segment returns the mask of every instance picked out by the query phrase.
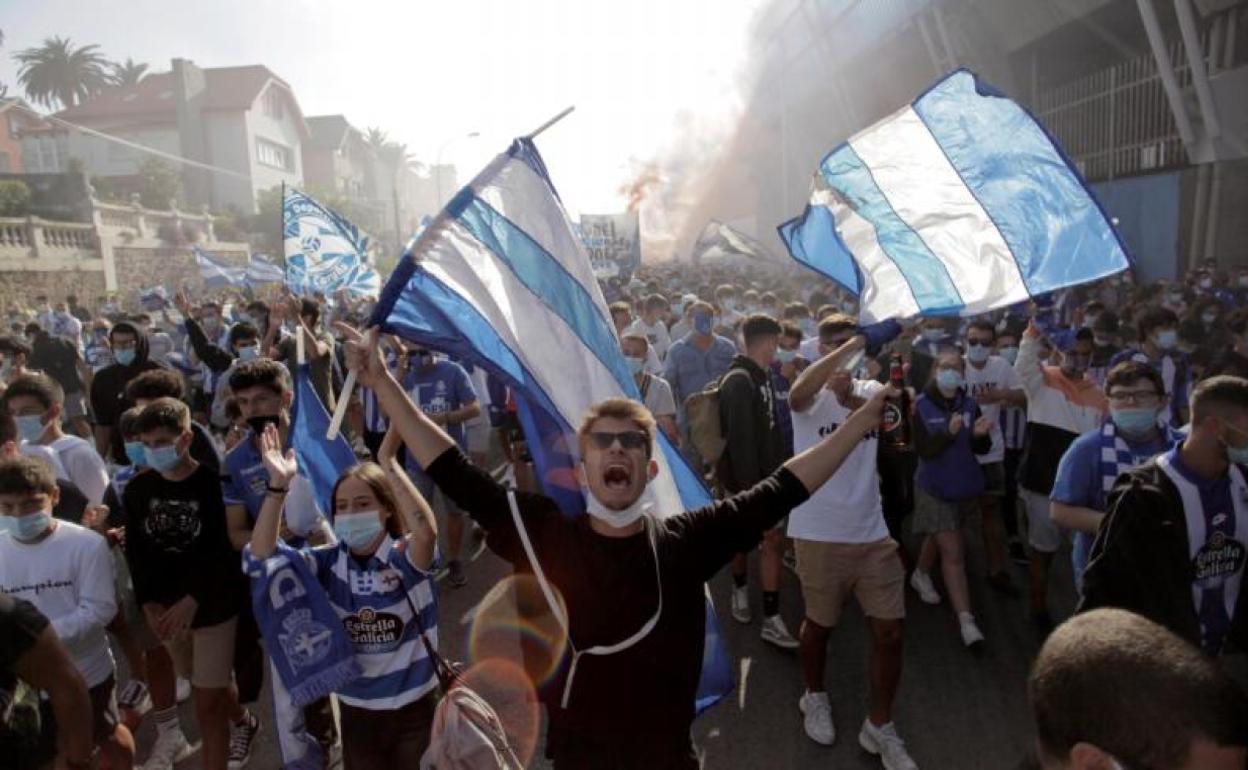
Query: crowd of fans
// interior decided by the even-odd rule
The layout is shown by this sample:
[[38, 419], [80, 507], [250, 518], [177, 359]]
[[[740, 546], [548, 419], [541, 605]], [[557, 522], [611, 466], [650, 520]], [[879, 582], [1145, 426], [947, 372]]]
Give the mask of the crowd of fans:
[[[245, 767], [262, 726], [256, 703], [272, 665], [247, 588], [276, 556], [297, 560], [345, 626], [361, 673], [325, 696], [292, 716], [326, 758], [340, 751], [347, 769], [416, 766], [429, 741], [439, 682], [417, 636], [437, 631], [436, 593], [468, 584], [468, 552], [484, 548], [556, 585], [566, 605], [571, 658], [540, 693], [548, 714], [547, 753], [558, 767], [697, 767], [689, 735], [703, 639], [702, 585], [727, 563], [734, 586], [723, 618], [758, 626], [762, 640], [800, 656], [805, 690], [798, 704], [806, 736], [828, 746], [837, 739], [825, 675], [829, 640], [851, 595], [869, 620], [869, 698], [857, 741], [889, 770], [917, 767], [891, 717], [900, 680], [907, 588], [926, 604], [949, 603], [953, 632], [973, 655], [986, 641], [967, 586], [977, 579], [1027, 610], [1041, 651], [1030, 686], [1039, 735], [1034, 759], [1042, 768], [1242, 767], [1248, 746], [1248, 708], [1228, 662], [1248, 652], [1248, 615], [1240, 589], [1248, 550], [1248, 267], [1226, 271], [1208, 262], [1180, 280], [1140, 283], [1125, 273], [980, 317], [860, 321], [855, 298], [808, 273], [767, 267], [659, 265], [601, 285], [639, 400], [610, 399], [588, 415], [577, 435], [589, 516], [569, 520], [540, 492], [512, 393], [484, 370], [398, 337], [360, 337], [371, 303], [347, 297], [176, 296], [167, 306], [127, 306], [112, 298], [10, 304], [0, 358], [0, 754], [11, 767], [58, 767], [169, 768], [198, 750], [210, 770]], [[304, 362], [309, 385], [332, 412], [349, 370], [359, 375], [344, 428], [360, 464], [342, 468], [326, 511], [289, 454], [295, 372]], [[658, 439], [674, 445], [716, 493], [713, 507], [666, 518], [641, 505]], [[910, 404], [908, 441], [883, 440], [880, 422], [887, 398]], [[789, 629], [779, 610], [786, 565], [801, 585], [801, 626]], [[965, 533], [983, 540], [984, 574], [967, 571]], [[199, 741], [188, 741], [177, 704], [192, 697]], [[143, 718], [156, 724], [155, 742], [136, 750], [132, 731]], [[757, 548], [759, 594], [750, 591], [748, 560]], [[383, 611], [398, 619], [395, 634], [373, 622]], [[889, 379], [899, 361], [907, 397]], [[1050, 606], [1051, 597], [1070, 594], [1078, 606]], [[722, 451], [707, 450], [706, 433], [722, 437]], [[1049, 589], [1073, 573], [1070, 592]]]

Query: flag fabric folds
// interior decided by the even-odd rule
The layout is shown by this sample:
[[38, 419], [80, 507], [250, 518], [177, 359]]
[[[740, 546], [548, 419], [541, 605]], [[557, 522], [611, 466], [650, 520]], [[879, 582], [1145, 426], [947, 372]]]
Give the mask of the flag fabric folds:
[[334, 486], [340, 474], [357, 463], [356, 455], [341, 433], [333, 442], [326, 439], [330, 416], [311, 383], [308, 363], [298, 364], [295, 379], [295, 398], [291, 409], [290, 446], [294, 449], [299, 473], [307, 481], [320, 513], [328, 520], [332, 509], [331, 500]]
[[367, 260], [369, 238], [347, 219], [301, 192], [287, 188], [283, 200], [283, 227], [286, 285], [294, 294], [305, 295], [320, 292], [328, 296], [343, 288], [355, 295], [375, 295], [380, 287], [380, 278]]
[[248, 286], [254, 288], [258, 286], [269, 284], [282, 284], [285, 280], [285, 272], [281, 266], [271, 261], [266, 255], [258, 253], [252, 253], [245, 271], [245, 279]]
[[777, 257], [761, 243], [749, 237], [732, 227], [717, 220], [710, 220], [696, 241], [692, 253], [693, 262], [697, 263], [703, 260], [738, 257], [756, 261], [782, 265], [791, 264]]
[[863, 322], [919, 315], [975, 315], [1017, 303], [1043, 293], [1109, 276], [1129, 267], [1127, 251], [1102, 209], [1054, 139], [1027, 111], [966, 70], [957, 70], [936, 83], [906, 107], [850, 138], [827, 154], [816, 172], [810, 200], [803, 215], [780, 226], [779, 231], [793, 257], [859, 295]]
[[205, 289], [215, 290], [242, 287], [246, 276], [246, 268], [229, 265], [220, 261], [196, 245], [192, 248]]
[[[447, 208], [413, 241], [383, 290], [372, 321], [383, 329], [482, 367], [511, 388], [528, 446], [544, 490], [569, 514], [584, 512], [584, 500], [572, 471], [579, 459], [574, 429], [590, 405], [609, 397], [640, 397], [620, 351], [607, 308], [584, 247], [559, 200], [541, 158], [530, 139], [517, 139], [448, 204]], [[666, 516], [706, 504], [711, 500], [700, 480], [660, 431], [659, 474], [648, 489], [657, 512]], [[731, 663], [708, 601], [707, 640], [697, 704], [700, 710], [715, 703], [732, 689]]]

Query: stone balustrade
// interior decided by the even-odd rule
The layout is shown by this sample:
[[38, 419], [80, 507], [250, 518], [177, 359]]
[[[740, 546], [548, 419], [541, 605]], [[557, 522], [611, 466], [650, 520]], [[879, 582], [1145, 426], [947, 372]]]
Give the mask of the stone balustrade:
[[35, 217], [20, 218], [0, 218], [0, 259], [51, 257], [65, 257], [98, 258], [98, 242], [95, 228], [89, 224], [50, 221]]
[[214, 220], [206, 205], [199, 214], [184, 212], [178, 209], [175, 201], [171, 201], [169, 210], [155, 210], [142, 207], [137, 195], [132, 196], [130, 205], [106, 203], [92, 199], [94, 221], [100, 227], [128, 233], [134, 238], [158, 238], [163, 230], [167, 232], [172, 230], [193, 236], [185, 239], [192, 241], [198, 240], [215, 241]]

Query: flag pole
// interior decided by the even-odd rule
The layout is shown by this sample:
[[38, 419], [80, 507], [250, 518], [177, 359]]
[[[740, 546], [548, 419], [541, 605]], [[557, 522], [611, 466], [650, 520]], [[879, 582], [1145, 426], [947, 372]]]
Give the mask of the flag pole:
[[528, 134], [526, 138], [530, 140], [534, 139], [540, 134], [555, 124], [574, 111], [576, 105], [570, 105], [559, 113], [542, 124], [536, 129]]

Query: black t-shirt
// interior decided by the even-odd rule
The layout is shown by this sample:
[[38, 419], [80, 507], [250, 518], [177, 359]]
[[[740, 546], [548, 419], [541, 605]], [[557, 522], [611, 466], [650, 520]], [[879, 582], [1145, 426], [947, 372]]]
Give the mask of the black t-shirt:
[[189, 451], [190, 456], [199, 463], [219, 472], [221, 463], [221, 458], [214, 444], [204, 428], [194, 421], [191, 426], [193, 436]]
[[[618, 643], [636, 633], [654, 614], [659, 605], [654, 553], [657, 549], [662, 585], [662, 613], [654, 629], [635, 645], [613, 655], [580, 657], [566, 710], [560, 704], [568, 673], [567, 655], [551, 687], [542, 693], [550, 718], [550, 741], [556, 753], [568, 730], [626, 752], [645, 745], [670, 746], [686, 741], [693, 715], [705, 639], [705, 582], [737, 553], [751, 551], [763, 535], [809, 495], [800, 481], [783, 467], [751, 489], [705, 507], [666, 518], [654, 525], [654, 551], [645, 533], [623, 538], [604, 537], [592, 531], [587, 516], [566, 517], [548, 496], [518, 492], [516, 504], [544, 573], [560, 594], [567, 608], [571, 641], [577, 650]], [[427, 470], [434, 483], [486, 530], [488, 547], [521, 571], [532, 572], [510, 511], [506, 490], [453, 447], [434, 460]]]
[[19, 659], [30, 649], [49, 622], [31, 603], [0, 592], [0, 675], [12, 674]]
[[[164, 368], [149, 359], [129, 366], [114, 364], [103, 369], [94, 376], [90, 391], [90, 401], [94, 423], [100, 426], [115, 427], [121, 414], [133, 405], [125, 396], [125, 388], [131, 380], [146, 371]], [[113, 461], [122, 465], [130, 465], [124, 449], [124, 438], [118, 430], [114, 430], [112, 434], [111, 451]]]
[[57, 478], [56, 483], [60, 493], [58, 502], [52, 511], [54, 518], [69, 521], [75, 523], [80, 523], [89, 501], [76, 485], [69, 481]]
[[187, 595], [194, 597], [199, 606], [191, 627], [197, 628], [219, 624], [238, 614], [246, 588], [240, 557], [228, 539], [225, 511], [218, 472], [200, 464], [191, 475], [180, 481], [169, 481], [152, 469], [141, 471], [129, 482], [123, 494], [126, 523], [125, 553], [133, 580], [136, 598], [140, 604], [152, 602], [168, 607]]
[[74, 344], [65, 339], [52, 336], [46, 332], [40, 332], [33, 342], [27, 366], [32, 369], [44, 372], [59, 384], [66, 394], [81, 393], [84, 387], [78, 368], [79, 354]]

